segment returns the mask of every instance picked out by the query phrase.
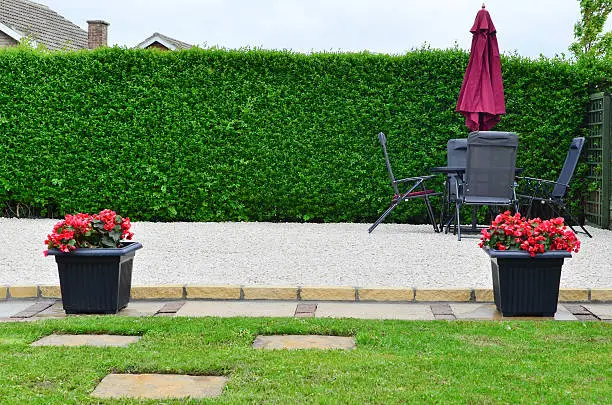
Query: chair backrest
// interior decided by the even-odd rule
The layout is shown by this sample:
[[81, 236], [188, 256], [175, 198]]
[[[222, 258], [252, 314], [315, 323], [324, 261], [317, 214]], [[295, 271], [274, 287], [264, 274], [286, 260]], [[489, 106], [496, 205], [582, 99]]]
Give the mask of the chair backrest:
[[447, 143], [447, 166], [452, 167], [465, 167], [467, 158], [467, 138], [460, 139], [450, 139]]
[[585, 141], [585, 137], [578, 137], [573, 139], [571, 143], [562, 169], [557, 181], [558, 184], [555, 185], [551, 193], [551, 197], [556, 198], [562, 198], [565, 194], [567, 192], [568, 186], [572, 178], [576, 167]]
[[[465, 167], [467, 158], [467, 138], [460, 139], [450, 139], [447, 143], [447, 167]], [[450, 188], [451, 194], [456, 190], [457, 186], [457, 175], [453, 174], [448, 176], [448, 180]]]
[[481, 131], [469, 133], [467, 144], [467, 155], [464, 193], [466, 201], [471, 197], [497, 199], [506, 199], [510, 201], [514, 199], [514, 190], [516, 159], [516, 153], [518, 146], [518, 134], [509, 132]]
[[378, 135], [378, 139], [382, 147], [386, 165], [387, 169], [391, 182], [391, 183], [396, 195], [400, 193], [399, 192], [397, 184], [391, 168], [386, 146], [387, 140], [385, 135], [382, 131]]

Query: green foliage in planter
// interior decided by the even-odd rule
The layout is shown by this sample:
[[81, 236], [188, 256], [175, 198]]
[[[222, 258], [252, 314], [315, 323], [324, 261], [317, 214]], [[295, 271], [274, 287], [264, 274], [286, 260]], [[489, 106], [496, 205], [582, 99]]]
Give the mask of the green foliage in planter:
[[[427, 168], [445, 163], [447, 139], [468, 136], [461, 116], [453, 111], [469, 56], [464, 50], [416, 50], [401, 56], [323, 53], [306, 55], [285, 51], [200, 49], [172, 52], [112, 48], [93, 51], [43, 53], [30, 50], [1, 50], [0, 58], [0, 203], [33, 207], [43, 215], [56, 216], [79, 211], [92, 212], [107, 206], [134, 220], [245, 221], [372, 221], [390, 201], [391, 191], [376, 133], [386, 132], [393, 166], [398, 177], [427, 173]], [[590, 79], [585, 68], [557, 60], [530, 60], [514, 56], [502, 58], [508, 113], [495, 129], [519, 132], [521, 136], [518, 160], [531, 176], [556, 178], [572, 137], [580, 135]], [[395, 211], [389, 221], [418, 222], [426, 220], [424, 205], [415, 202]]]

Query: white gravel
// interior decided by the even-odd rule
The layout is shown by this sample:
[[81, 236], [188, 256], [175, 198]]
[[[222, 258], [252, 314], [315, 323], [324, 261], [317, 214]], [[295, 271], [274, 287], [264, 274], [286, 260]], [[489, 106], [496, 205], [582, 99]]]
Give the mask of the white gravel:
[[[436, 234], [430, 225], [410, 225], [382, 224], [371, 234], [367, 234], [368, 224], [225, 223], [164, 223], [134, 222], [135, 239], [145, 246], [136, 253], [133, 272], [133, 285], [198, 284], [202, 285], [333, 286], [441, 288], [491, 288], [491, 273], [488, 256], [477, 247], [477, 236], [466, 237], [460, 242], [451, 234]], [[0, 285], [59, 285], [56, 263], [52, 257], [43, 257], [44, 239], [58, 220], [0, 218]], [[561, 288], [612, 288], [612, 231], [588, 227], [594, 238], [579, 233], [582, 250], [566, 261], [562, 271]]]

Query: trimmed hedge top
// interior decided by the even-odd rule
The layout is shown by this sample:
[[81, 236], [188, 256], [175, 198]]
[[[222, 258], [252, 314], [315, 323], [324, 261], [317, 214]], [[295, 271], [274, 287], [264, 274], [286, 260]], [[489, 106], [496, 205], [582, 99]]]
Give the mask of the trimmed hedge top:
[[[173, 52], [111, 48], [92, 51], [42, 53], [34, 51], [9, 49], [0, 51], [0, 201], [4, 204], [23, 204], [49, 216], [111, 208], [133, 220], [185, 221], [373, 221], [390, 201], [392, 192], [376, 135], [381, 131], [388, 135], [390, 156], [396, 177], [426, 174], [429, 167], [445, 164], [447, 139], [468, 136], [463, 117], [454, 110], [469, 54], [460, 50], [417, 50], [401, 56], [324, 53], [305, 55], [287, 51], [195, 49]], [[494, 129], [520, 133], [518, 163], [532, 176], [556, 179], [572, 137], [580, 135], [591, 77], [584, 69], [564, 61], [544, 59], [536, 61], [517, 57], [502, 57], [507, 114]], [[424, 204], [414, 203], [397, 210], [389, 220], [419, 222], [426, 219]]]

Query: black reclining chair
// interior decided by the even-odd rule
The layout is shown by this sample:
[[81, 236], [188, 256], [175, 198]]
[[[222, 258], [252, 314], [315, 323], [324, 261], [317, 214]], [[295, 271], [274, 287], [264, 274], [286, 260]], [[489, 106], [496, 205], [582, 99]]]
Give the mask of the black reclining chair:
[[458, 240], [461, 240], [461, 231], [460, 210], [463, 205], [496, 207], [501, 206], [508, 206], [518, 210], [518, 201], [515, 194], [515, 188], [516, 154], [518, 146], [518, 135], [510, 132], [482, 131], [469, 133], [467, 144], [467, 154], [465, 174], [459, 180], [454, 191], [456, 225]]
[[519, 177], [519, 189], [518, 196], [520, 200], [527, 201], [527, 207], [526, 217], [531, 218], [534, 201], [550, 207], [554, 216], [560, 216], [571, 219], [567, 223], [574, 232], [576, 232], [571, 223], [577, 224], [581, 227], [583, 232], [590, 237], [592, 236], [576, 219], [567, 208], [564, 200], [570, 187], [569, 184], [573, 176], [576, 167], [585, 141], [585, 137], [577, 137], [572, 140], [562, 169], [557, 181], [553, 181], [529, 177]]
[[[429, 197], [442, 195], [440, 193], [426, 188], [424, 183], [426, 179], [436, 177], [432, 175], [413, 177], [401, 179], [396, 179], [393, 174], [390, 163], [386, 147], [387, 140], [385, 134], [380, 131], [378, 138], [382, 147], [387, 169], [391, 182], [394, 193], [390, 205], [368, 230], [369, 234], [383, 221], [385, 217], [393, 211], [401, 202], [419, 198], [424, 200], [426, 205], [429, 218], [433, 226], [435, 232], [440, 232], [437, 224], [429, 198]], [[399, 185], [406, 187], [400, 191]]]

